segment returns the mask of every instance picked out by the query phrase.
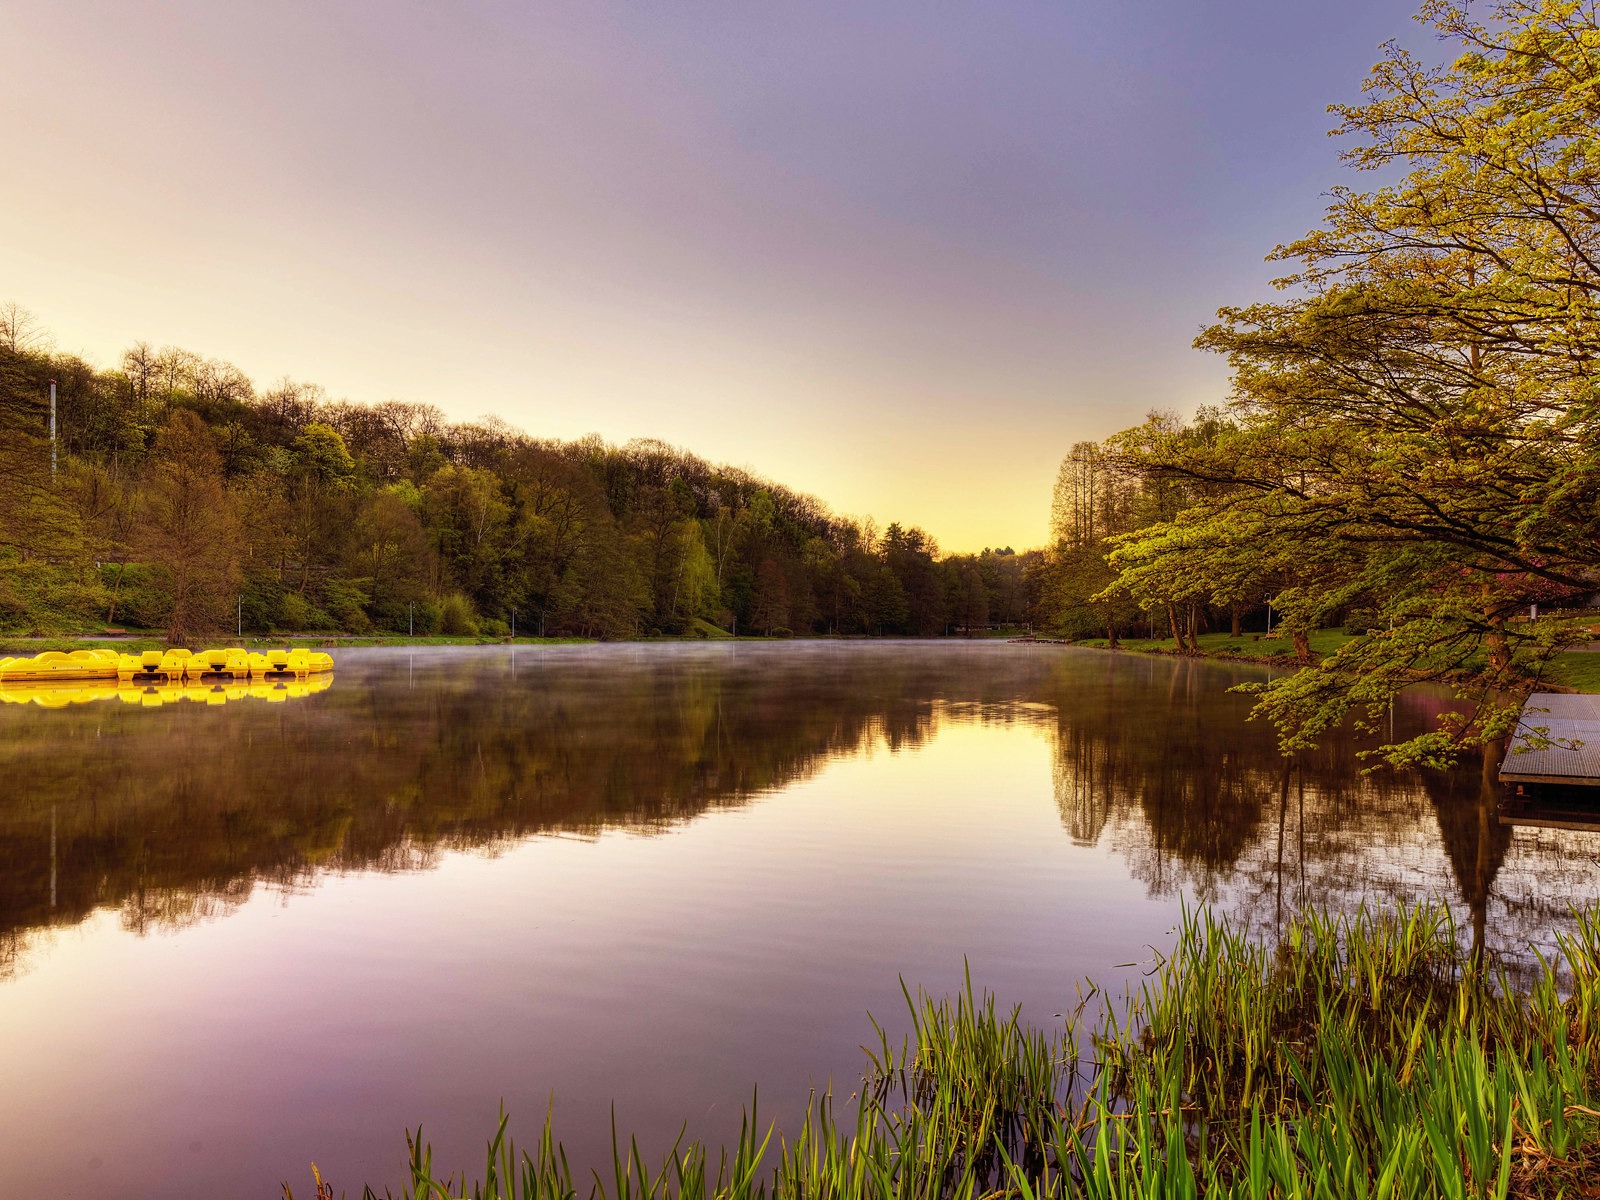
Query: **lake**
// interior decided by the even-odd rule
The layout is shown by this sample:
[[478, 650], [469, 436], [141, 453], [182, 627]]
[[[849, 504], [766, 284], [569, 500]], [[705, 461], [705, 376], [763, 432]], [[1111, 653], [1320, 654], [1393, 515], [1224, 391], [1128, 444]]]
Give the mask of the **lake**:
[[[578, 1169], [610, 1160], [610, 1117], [657, 1153], [678, 1134], [730, 1139], [758, 1086], [760, 1119], [793, 1120], [814, 1088], [850, 1095], [876, 1020], [904, 1030], [901, 982], [946, 994], [971, 977], [1042, 1026], [1073, 1007], [1088, 978], [1119, 990], [1167, 946], [1182, 904], [1201, 900], [1267, 934], [1300, 903], [1440, 901], [1514, 971], [1551, 943], [1570, 905], [1595, 900], [1600, 835], [1502, 824], [1491, 760], [1447, 774], [1365, 775], [1348, 739], [1287, 762], [1232, 684], [1266, 677], [1261, 668], [1034, 645], [855, 642], [338, 651], [333, 686], [314, 694], [166, 703], [0, 704], [0, 1120], [12, 1189], [21, 1195], [275, 1198], [280, 1179], [309, 1195], [311, 1160], [344, 1192], [401, 1184], [406, 1130], [421, 1123], [441, 1162], [476, 1167], [503, 1101], [515, 1132], [531, 1139], [549, 1106]], [[1398, 734], [1421, 728], [1448, 700], [1420, 690], [1400, 697], [1390, 717]]]

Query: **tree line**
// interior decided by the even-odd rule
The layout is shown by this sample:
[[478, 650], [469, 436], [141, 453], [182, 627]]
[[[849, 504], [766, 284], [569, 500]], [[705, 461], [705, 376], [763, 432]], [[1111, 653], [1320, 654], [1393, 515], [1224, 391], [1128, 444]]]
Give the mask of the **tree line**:
[[[1545, 680], [1557, 653], [1587, 632], [1537, 614], [1587, 604], [1600, 586], [1600, 303], [1600, 24], [1594, 3], [1515, 0], [1482, 12], [1456, 0], [1429, 0], [1419, 16], [1445, 48], [1441, 65], [1388, 43], [1357, 104], [1334, 106], [1349, 163], [1381, 180], [1373, 189], [1334, 188], [1323, 225], [1270, 255], [1288, 265], [1283, 300], [1222, 309], [1195, 345], [1226, 356], [1232, 368], [1231, 402], [1184, 420], [1161, 413], [1102, 442], [1076, 446], [1061, 468], [1043, 590], [1055, 621], [1110, 636], [1153, 627], [1193, 652], [1199, 630], [1232, 628], [1269, 598], [1301, 669], [1260, 688], [1258, 711], [1278, 723], [1287, 750], [1305, 747], [1352, 716], [1375, 729], [1396, 691], [1421, 679], [1448, 682], [1462, 701], [1429, 732], [1383, 751], [1392, 762], [1440, 762], [1511, 731], [1522, 696]], [[1341, 621], [1360, 634], [1323, 662], [1313, 661], [1309, 631]]]
[[[232, 630], [484, 634], [617, 638], [654, 634], [832, 634], [933, 636], [1027, 622], [1036, 601], [1039, 555], [1003, 549], [949, 556], [920, 528], [840, 518], [819, 501], [741, 469], [714, 465], [673, 446], [643, 439], [616, 446], [593, 436], [570, 442], [532, 437], [495, 418], [454, 424], [432, 405], [394, 401], [365, 405], [330, 398], [319, 387], [288, 381], [263, 389], [232, 365], [181, 350], [134, 345], [111, 370], [56, 351], [29, 312], [14, 302], [0, 306], [0, 630], [67, 631], [99, 624], [163, 629], [177, 643]], [[50, 381], [57, 387], [57, 441], [48, 440]]]

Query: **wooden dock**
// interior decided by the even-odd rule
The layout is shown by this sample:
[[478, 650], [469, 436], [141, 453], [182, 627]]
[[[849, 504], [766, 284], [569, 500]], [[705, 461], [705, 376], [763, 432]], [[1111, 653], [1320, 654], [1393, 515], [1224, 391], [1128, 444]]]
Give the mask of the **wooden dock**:
[[1600, 787], [1600, 695], [1582, 694], [1534, 693], [1526, 701], [1498, 775], [1503, 782]]

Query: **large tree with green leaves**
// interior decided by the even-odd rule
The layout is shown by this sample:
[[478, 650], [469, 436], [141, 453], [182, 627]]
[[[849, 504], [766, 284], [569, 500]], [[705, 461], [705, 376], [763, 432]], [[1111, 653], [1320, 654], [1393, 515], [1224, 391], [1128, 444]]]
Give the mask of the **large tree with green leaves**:
[[1352, 166], [1394, 179], [1371, 190], [1336, 188], [1324, 226], [1273, 254], [1295, 265], [1281, 302], [1226, 309], [1196, 343], [1230, 358], [1235, 396], [1228, 426], [1207, 439], [1148, 429], [1124, 436], [1120, 446], [1129, 467], [1197, 489], [1198, 503], [1126, 540], [1119, 553], [1125, 587], [1147, 593], [1188, 582], [1222, 591], [1254, 570], [1277, 582], [1275, 603], [1303, 630], [1351, 608], [1371, 613], [1372, 634], [1264, 688], [1259, 707], [1281, 725], [1288, 748], [1309, 744], [1333, 723], [1384, 707], [1395, 690], [1417, 679], [1450, 679], [1468, 703], [1437, 730], [1385, 751], [1392, 762], [1445, 761], [1463, 746], [1506, 734], [1521, 694], [1541, 679], [1563, 637], [1551, 623], [1523, 619], [1533, 602], [1600, 587], [1600, 142], [1600, 25], [1593, 2], [1519, 0], [1498, 5], [1480, 19], [1458, 0], [1430, 0], [1418, 17], [1441, 37], [1447, 60], [1435, 66], [1391, 43], [1366, 83], [1362, 103], [1336, 107]]

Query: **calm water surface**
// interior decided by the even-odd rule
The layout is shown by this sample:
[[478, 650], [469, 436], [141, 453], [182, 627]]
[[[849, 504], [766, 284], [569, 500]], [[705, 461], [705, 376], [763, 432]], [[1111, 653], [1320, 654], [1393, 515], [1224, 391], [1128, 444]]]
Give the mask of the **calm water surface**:
[[[1363, 777], [1347, 742], [1287, 764], [1229, 687], [1259, 670], [1049, 647], [904, 643], [344, 651], [331, 689], [283, 703], [0, 705], [0, 1125], [8, 1182], [17, 1194], [113, 1197], [275, 1197], [282, 1178], [307, 1192], [312, 1158], [341, 1190], [399, 1185], [406, 1128], [421, 1124], [446, 1163], [475, 1162], [503, 1099], [521, 1133], [532, 1134], [554, 1094], [557, 1128], [580, 1167], [609, 1158], [609, 1114], [658, 1149], [687, 1121], [690, 1135], [731, 1138], [757, 1084], [762, 1118], [792, 1119], [812, 1087], [853, 1087], [874, 1017], [903, 1028], [899, 979], [949, 992], [970, 960], [973, 978], [1041, 1024], [1074, 1004], [1084, 978], [1120, 986], [1169, 936], [1182, 901], [1202, 898], [1266, 931], [1297, 903], [1440, 898], [1514, 968], [1551, 941], [1569, 905], [1595, 899], [1600, 837], [1501, 824], [1491, 775], [1477, 763], [1451, 775]], [[1396, 732], [1418, 727], [1442, 701], [1419, 693], [1396, 705]]]

